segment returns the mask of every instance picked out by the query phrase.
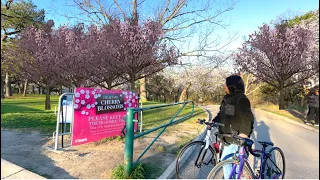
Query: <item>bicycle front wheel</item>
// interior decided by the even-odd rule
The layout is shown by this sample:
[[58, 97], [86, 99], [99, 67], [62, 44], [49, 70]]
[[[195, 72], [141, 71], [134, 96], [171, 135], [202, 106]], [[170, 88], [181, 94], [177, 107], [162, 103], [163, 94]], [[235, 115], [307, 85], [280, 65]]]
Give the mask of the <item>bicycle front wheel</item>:
[[[208, 179], [228, 179], [230, 176], [232, 168], [235, 164], [237, 164], [237, 168], [235, 172], [234, 172], [232, 176], [233, 178], [231, 179], [236, 179], [238, 174], [239, 163], [233, 159], [229, 159], [219, 163], [212, 169], [207, 178]], [[253, 173], [248, 166], [247, 162], [246, 164], [245, 162], [241, 175], [241, 179], [254, 179], [254, 175]], [[225, 177], [226, 176], [228, 177]]]
[[216, 164], [216, 153], [210, 145], [207, 150], [206, 148], [205, 150], [205, 142], [201, 141], [195, 141], [189, 143], [182, 148], [177, 157], [176, 166], [176, 178], [179, 179], [204, 179], [206, 178], [208, 173]]
[[277, 147], [272, 147], [274, 148], [270, 149], [268, 153], [269, 157], [265, 160], [263, 164], [263, 168], [264, 168], [262, 172], [264, 172], [262, 179], [284, 179], [285, 175], [285, 159], [284, 154], [281, 149]]

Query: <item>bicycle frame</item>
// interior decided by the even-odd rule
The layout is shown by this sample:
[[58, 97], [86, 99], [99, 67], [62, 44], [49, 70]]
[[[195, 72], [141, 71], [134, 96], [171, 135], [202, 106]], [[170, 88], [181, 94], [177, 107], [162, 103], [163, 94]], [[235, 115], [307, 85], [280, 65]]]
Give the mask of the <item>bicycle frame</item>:
[[[254, 152], [258, 152], [258, 153], [262, 154], [262, 155], [260, 159], [261, 164], [260, 168], [260, 172], [258, 176], [255, 178], [260, 179], [263, 178], [261, 177], [265, 178], [265, 175], [263, 169], [265, 169], [264, 164], [264, 163], [271, 154], [270, 154], [266, 152], [266, 148], [264, 147], [263, 146], [262, 150], [254, 150]], [[275, 175], [271, 178], [274, 179], [278, 179], [281, 174], [282, 176], [282, 173]], [[280, 173], [282, 171], [272, 162], [274, 161], [270, 161], [279, 169]]]
[[[195, 166], [200, 167], [201, 167], [201, 163], [203, 163], [204, 158], [211, 143], [213, 141], [211, 135], [212, 128], [208, 129], [207, 130], [206, 135], [204, 139], [203, 138], [203, 142], [205, 142], [205, 146], [199, 153], [195, 162]], [[221, 161], [220, 158], [220, 153], [222, 153], [222, 149], [223, 147], [221, 142], [219, 145], [219, 153], [216, 152], [216, 157], [219, 163]], [[198, 162], [203, 150], [205, 151], [199, 164], [199, 162]], [[204, 163], [204, 164], [208, 165], [207, 164], [211, 162], [209, 161], [208, 163]], [[214, 151], [216, 151], [215, 147], [213, 147]], [[216, 136], [216, 140], [217, 142], [217, 138]]]
[[254, 150], [254, 152], [257, 152], [261, 154], [260, 160], [261, 164], [259, 169], [259, 173], [257, 177], [254, 178], [258, 179], [262, 179], [260, 178], [264, 177], [264, 170], [263, 172], [264, 168], [264, 162], [266, 161], [267, 157], [267, 155], [265, 147], [263, 147], [262, 150]]
[[[240, 173], [238, 173], [237, 178], [238, 179], [240, 179], [242, 172], [245, 161], [247, 161], [247, 157], [248, 158], [245, 153], [245, 148], [242, 146], [241, 148], [240, 146], [239, 155], [236, 157], [239, 158], [239, 163], [240, 161], [239, 168], [240, 169], [238, 169]], [[237, 164], [235, 163], [232, 168], [231, 172], [229, 176], [229, 179], [232, 179], [233, 177], [233, 173], [234, 175], [237, 169]]]
[[[207, 128], [206, 136], [204, 140], [202, 141], [204, 141], [206, 145], [204, 149], [207, 150], [209, 146], [213, 140], [211, 136], [211, 134], [212, 128], [208, 129]], [[220, 154], [221, 156], [223, 149], [224, 145], [223, 147], [223, 143], [222, 143], [218, 140], [218, 136], [216, 134], [216, 143], [219, 143], [219, 152], [217, 152], [214, 146], [213, 148], [216, 152], [218, 162], [220, 162], [221, 161], [220, 156], [221, 158]]]
[[[265, 147], [262, 148], [262, 150], [253, 150], [253, 152], [261, 154], [260, 159], [261, 164], [259, 170], [259, 174], [257, 175], [255, 175], [251, 167], [248, 162], [248, 157], [245, 152], [245, 148], [243, 145], [241, 148], [240, 146], [239, 154], [237, 157], [239, 160], [239, 167], [238, 169], [240, 173], [237, 174], [237, 179], [240, 179], [242, 174], [243, 168], [245, 163], [248, 163], [248, 167], [251, 172], [254, 176], [255, 177], [251, 177], [255, 179], [260, 179], [265, 176], [264, 172], [263, 170], [265, 169], [264, 164], [268, 157], [268, 154]], [[234, 175], [237, 170], [237, 164], [235, 163], [232, 168], [231, 172], [229, 176], [229, 180], [233, 178], [233, 173]], [[276, 175], [271, 178], [273, 179], [277, 179], [281, 174], [280, 175]]]

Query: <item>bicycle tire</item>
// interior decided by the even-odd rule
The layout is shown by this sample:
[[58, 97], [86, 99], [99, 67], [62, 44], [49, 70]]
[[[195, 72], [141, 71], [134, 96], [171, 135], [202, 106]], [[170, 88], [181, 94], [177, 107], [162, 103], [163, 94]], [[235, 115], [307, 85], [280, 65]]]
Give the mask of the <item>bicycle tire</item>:
[[[263, 169], [262, 171], [263, 173], [262, 178], [265, 179], [272, 179], [274, 178], [274, 174], [270, 174], [273, 173], [269, 171], [273, 171], [272, 167], [268, 166], [267, 162], [268, 163], [271, 162], [270, 166], [271, 165], [277, 163], [278, 161], [274, 163], [271, 158], [273, 157], [269, 157], [264, 161], [263, 165]], [[279, 148], [277, 147], [273, 147], [267, 152], [271, 154], [271, 155], [275, 155], [272, 152], [278, 151], [280, 154], [282, 159], [282, 163], [283, 165], [282, 169], [280, 169], [278, 165], [276, 165], [277, 167], [278, 168], [282, 171], [281, 174], [282, 177], [278, 179], [284, 179], [285, 175], [285, 159], [283, 151]]]
[[[238, 161], [237, 161], [233, 159], [230, 159], [222, 161], [215, 166], [210, 172], [207, 178], [208, 179], [224, 179], [223, 167], [227, 165], [231, 165], [231, 166], [236, 163], [238, 164]], [[255, 177], [252, 171], [251, 169], [250, 171], [249, 165], [246, 163], [244, 163], [241, 179], [245, 178], [246, 179], [254, 179]]]
[[[194, 141], [187, 144], [182, 148], [177, 157], [176, 164], [176, 178], [179, 179], [201, 179], [201, 178], [205, 179], [207, 176], [204, 170], [206, 169], [210, 170], [215, 166], [217, 162], [216, 157], [216, 153], [214, 149], [210, 146], [208, 148], [206, 152], [203, 157], [205, 142], [201, 141]], [[202, 156], [201, 155], [199, 159], [204, 159], [204, 160], [200, 167], [198, 167], [194, 164], [199, 156], [199, 152]], [[184, 155], [188, 156], [187, 159], [183, 158]], [[191, 171], [193, 170], [190, 168], [195, 168], [195, 171]], [[189, 149], [193, 147], [195, 148], [193, 149]]]

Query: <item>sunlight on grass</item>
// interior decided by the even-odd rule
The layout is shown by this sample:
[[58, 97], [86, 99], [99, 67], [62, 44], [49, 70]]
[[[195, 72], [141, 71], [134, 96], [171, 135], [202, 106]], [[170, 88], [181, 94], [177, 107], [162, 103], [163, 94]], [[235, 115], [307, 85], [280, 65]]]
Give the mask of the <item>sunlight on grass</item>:
[[47, 133], [51, 133], [55, 130], [56, 120], [56, 115], [53, 114], [55, 105], [57, 105], [59, 96], [51, 95], [51, 110], [44, 110], [45, 99], [45, 95], [29, 95], [26, 97], [16, 95], [5, 99], [1, 101], [1, 128], [20, 129], [25, 129], [36, 130]]
[[[14, 95], [13, 97], [7, 98], [1, 101], [1, 128], [20, 129], [27, 129], [38, 130], [42, 132], [50, 133], [55, 130], [56, 122], [56, 116], [53, 112], [55, 107], [58, 103], [59, 96], [53, 95], [51, 97], [51, 110], [44, 110], [45, 99], [45, 95], [29, 95], [26, 97], [19, 95]], [[157, 109], [147, 110], [143, 113], [143, 129], [149, 129], [169, 122], [169, 121], [180, 108], [179, 104], [175, 106], [165, 107]], [[199, 107], [195, 107], [195, 111], [191, 119], [186, 120], [186, 123], [190, 123], [194, 122], [199, 118], [206, 118], [207, 116], [205, 112]], [[188, 104], [180, 113], [175, 120], [184, 116], [188, 115], [191, 111], [191, 104]], [[153, 102], [143, 102], [143, 107], [162, 105], [164, 103]]]
[[255, 108], [271, 112], [275, 114], [283, 116], [295, 121], [300, 122], [304, 123], [302, 122], [304, 121], [300, 118], [296, 117], [290, 113], [288, 109], [284, 110], [279, 110], [279, 106], [274, 104], [261, 104], [256, 106], [255, 107]]
[[[166, 123], [169, 123], [170, 121], [179, 110], [181, 107], [178, 105], [174, 106], [173, 106], [158, 108], [157, 109], [145, 110], [143, 113], [143, 126], [145, 130], [153, 128]], [[207, 118], [207, 113], [203, 111], [204, 110], [199, 107], [194, 106], [194, 112], [191, 117], [191, 118], [185, 121], [187, 123], [194, 123], [194, 125], [198, 118]], [[187, 104], [174, 120], [176, 120], [183, 117], [188, 115], [192, 112], [192, 108], [191, 104]]]

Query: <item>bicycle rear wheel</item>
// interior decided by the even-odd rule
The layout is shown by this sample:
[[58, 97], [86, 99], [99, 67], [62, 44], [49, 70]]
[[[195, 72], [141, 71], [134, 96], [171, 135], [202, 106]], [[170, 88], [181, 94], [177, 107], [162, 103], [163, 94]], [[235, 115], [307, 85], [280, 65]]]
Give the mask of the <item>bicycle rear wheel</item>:
[[201, 141], [195, 141], [189, 143], [182, 148], [177, 157], [176, 166], [176, 178], [179, 179], [204, 179], [206, 178], [208, 173], [216, 164], [217, 160], [216, 159], [216, 153], [210, 145], [208, 149], [205, 149], [205, 142]]
[[270, 155], [264, 162], [264, 167], [263, 171], [264, 173], [262, 178], [265, 179], [284, 179], [285, 175], [285, 159], [284, 154], [281, 149], [277, 147], [273, 147], [273, 148], [269, 150], [268, 154], [270, 154]]
[[[230, 169], [232, 168], [234, 164], [237, 164], [237, 168], [239, 167], [239, 163], [233, 159], [227, 159], [229, 160], [222, 161], [215, 166], [210, 172], [207, 178], [207, 179], [228, 179], [231, 172], [225, 174], [228, 174], [228, 177], [226, 178], [224, 176], [224, 168], [222, 167], [228, 167], [228, 165]], [[248, 165], [246, 162], [243, 167], [243, 169], [241, 175], [241, 179], [254, 179], [254, 175], [253, 173], [248, 166]], [[235, 171], [233, 175], [234, 179], [236, 179], [239, 172]]]

